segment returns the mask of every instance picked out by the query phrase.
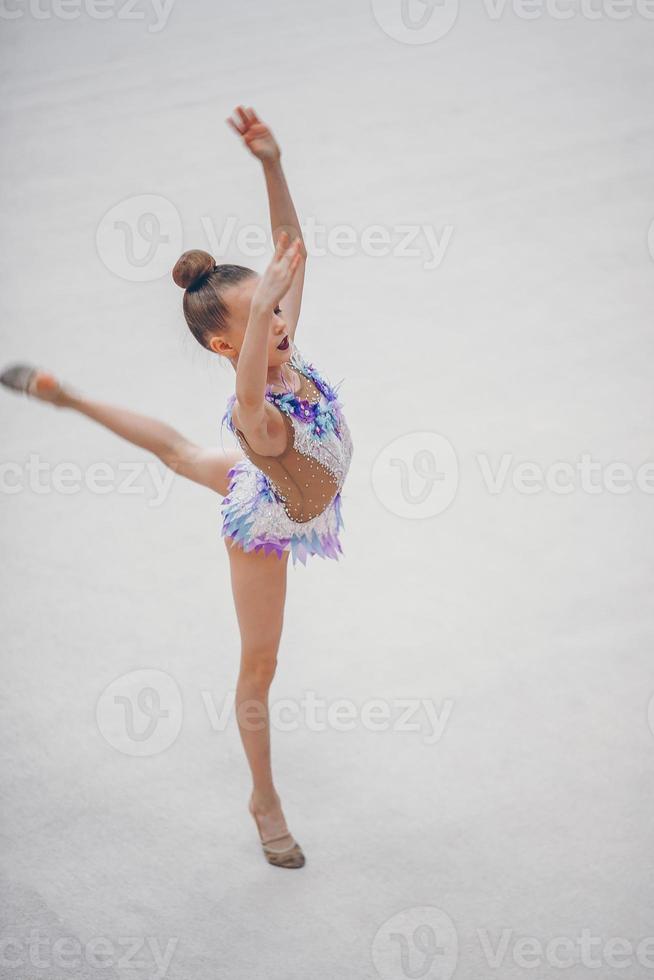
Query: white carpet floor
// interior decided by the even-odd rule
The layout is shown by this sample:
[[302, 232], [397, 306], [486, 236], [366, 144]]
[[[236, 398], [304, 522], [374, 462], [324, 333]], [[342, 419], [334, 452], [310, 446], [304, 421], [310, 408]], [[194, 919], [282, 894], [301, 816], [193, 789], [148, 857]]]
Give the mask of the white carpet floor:
[[444, 35], [420, 44], [419, 16], [430, 8], [415, 0], [414, 27], [401, 26], [400, 3], [177, 0], [176, 4], [7, 3], [3, 13], [1, 361], [35, 360], [90, 394], [161, 417], [197, 440], [214, 445], [233, 377], [194, 342], [181, 316], [181, 295], [167, 273], [180, 250], [196, 246], [263, 271], [268, 253], [252, 256], [246, 226], [267, 227], [262, 174], [223, 121], [237, 103], [253, 105], [276, 133], [301, 219], [319, 228], [310, 256], [297, 345], [340, 389], [356, 448], [343, 498], [345, 558], [291, 569], [283, 645], [273, 692], [275, 769], [289, 824], [308, 855], [301, 872], [278, 871], [264, 863], [246, 806], [249, 780], [230, 704], [238, 662], [238, 636], [220, 527], [220, 497], [180, 480], [160, 486], [164, 467], [84, 418], [0, 392], [2, 492], [4, 948], [0, 976], [14, 979], [397, 980], [539, 980], [654, 977], [654, 795], [653, 538], [654, 72], [651, 56], [654, 28], [644, 3], [618, 4], [551, 5], [532, 20], [518, 4], [470, 3], [445, 33], [454, 5], [435, 5], [425, 28]]

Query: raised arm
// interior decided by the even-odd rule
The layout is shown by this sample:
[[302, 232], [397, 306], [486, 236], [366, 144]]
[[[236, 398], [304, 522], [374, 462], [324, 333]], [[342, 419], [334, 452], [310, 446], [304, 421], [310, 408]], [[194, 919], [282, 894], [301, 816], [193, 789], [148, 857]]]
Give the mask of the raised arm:
[[294, 339], [302, 301], [307, 253], [298, 218], [281, 164], [281, 151], [271, 131], [258, 117], [253, 109], [238, 106], [235, 111], [238, 116], [237, 120], [228, 117], [227, 122], [242, 139], [249, 150], [262, 163], [268, 198], [272, 236], [276, 247], [283, 230], [292, 238], [299, 239], [301, 260], [291, 285], [281, 300], [282, 311], [292, 340]]
[[258, 284], [252, 299], [247, 327], [237, 362], [235, 391], [236, 399], [233, 409], [234, 419], [238, 427], [242, 429], [253, 449], [264, 454], [273, 454], [283, 451], [285, 442], [285, 430], [279, 412], [269, 404], [265, 397], [268, 374], [268, 356], [272, 319], [278, 303], [291, 287], [301, 262], [301, 242], [297, 239], [290, 243], [288, 233], [284, 231], [280, 235], [273, 258]]

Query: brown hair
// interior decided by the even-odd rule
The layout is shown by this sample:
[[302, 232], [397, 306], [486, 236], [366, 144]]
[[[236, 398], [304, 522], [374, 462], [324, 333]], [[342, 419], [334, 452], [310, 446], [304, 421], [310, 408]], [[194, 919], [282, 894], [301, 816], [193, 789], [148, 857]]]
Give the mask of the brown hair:
[[224, 299], [224, 294], [227, 288], [257, 274], [254, 270], [238, 265], [227, 264], [216, 265], [212, 256], [201, 250], [192, 250], [184, 252], [176, 263], [172, 273], [175, 283], [185, 290], [183, 300], [183, 309], [186, 321], [196, 340], [207, 349], [210, 338], [217, 332], [226, 328], [229, 311]]

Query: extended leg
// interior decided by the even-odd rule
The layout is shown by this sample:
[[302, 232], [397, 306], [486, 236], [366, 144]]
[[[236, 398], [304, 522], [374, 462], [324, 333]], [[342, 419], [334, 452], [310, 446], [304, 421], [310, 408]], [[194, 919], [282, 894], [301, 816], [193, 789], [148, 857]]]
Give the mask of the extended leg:
[[218, 449], [199, 447], [167, 424], [158, 420], [115, 405], [90, 399], [70, 389], [45, 372], [36, 372], [30, 381], [28, 393], [32, 396], [61, 408], [73, 409], [104, 426], [131, 443], [153, 453], [175, 472], [193, 481], [211, 488], [223, 496], [228, 492], [228, 471], [243, 455], [238, 449], [225, 452]]

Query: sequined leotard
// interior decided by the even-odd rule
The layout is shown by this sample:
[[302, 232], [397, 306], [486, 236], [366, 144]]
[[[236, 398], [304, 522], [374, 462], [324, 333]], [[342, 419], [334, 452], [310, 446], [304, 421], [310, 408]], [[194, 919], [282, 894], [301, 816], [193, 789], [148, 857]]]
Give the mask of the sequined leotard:
[[274, 392], [269, 385], [264, 396], [283, 413], [288, 435], [286, 449], [275, 457], [259, 454], [250, 447], [243, 433], [234, 426], [232, 416], [235, 394], [230, 397], [222, 422], [235, 436], [246, 458], [238, 462], [229, 472], [228, 494], [222, 501], [223, 528], [222, 534], [238, 543], [245, 551], [290, 552], [294, 565], [299, 559], [304, 565], [309, 555], [338, 559], [342, 551], [338, 532], [344, 526], [341, 511], [341, 493], [353, 453], [353, 444], [337, 392], [301, 354], [292, 341], [292, 355], [288, 364], [301, 382], [296, 392]]

